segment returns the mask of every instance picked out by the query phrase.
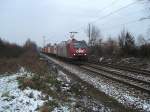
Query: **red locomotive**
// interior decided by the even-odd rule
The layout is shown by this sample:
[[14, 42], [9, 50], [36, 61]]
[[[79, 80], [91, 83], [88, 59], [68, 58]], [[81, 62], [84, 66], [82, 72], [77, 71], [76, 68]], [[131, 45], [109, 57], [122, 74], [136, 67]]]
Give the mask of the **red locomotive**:
[[43, 47], [43, 52], [45, 53], [54, 55], [68, 59], [70, 59], [75, 60], [73, 59], [80, 60], [87, 60], [88, 58], [88, 49], [87, 45], [85, 41], [77, 41], [77, 40], [72, 38], [71, 40], [65, 41], [62, 42], [58, 44], [54, 44], [53, 46], [50, 45], [44, 48]]

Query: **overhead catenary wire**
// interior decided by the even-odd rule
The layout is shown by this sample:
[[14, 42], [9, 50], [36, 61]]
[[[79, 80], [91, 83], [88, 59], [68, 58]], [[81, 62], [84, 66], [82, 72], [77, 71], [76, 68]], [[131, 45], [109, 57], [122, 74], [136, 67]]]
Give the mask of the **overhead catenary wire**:
[[103, 8], [96, 12], [98, 12], [98, 13], [102, 12], [107, 9], [111, 7], [109, 6], [111, 6], [117, 3], [119, 0], [115, 0], [112, 2], [107, 6]]
[[[113, 11], [106, 15], [98, 18], [95, 20], [91, 22], [90, 23], [90, 24], [94, 24], [96, 22], [104, 19], [112, 15], [117, 13], [122, 10], [127, 8], [137, 3], [138, 2], [142, 2], [140, 1], [135, 1], [133, 2], [128, 4], [114, 11]], [[113, 28], [119, 26], [130, 24], [136, 23], [143, 20], [142, 18], [141, 20], [139, 19], [137, 20], [133, 20], [119, 25], [112, 26], [111, 28]], [[83, 29], [83, 25], [82, 27], [79, 27]], [[105, 10], [105, 9], [104, 8], [104, 10]], [[146, 19], [147, 19], [147, 18], [146, 17]], [[144, 18], [144, 20], [145, 20], [145, 19]]]
[[[116, 21], [124, 19], [128, 19], [132, 13], [132, 17], [133, 16], [138, 13], [141, 13], [139, 12], [144, 10], [142, 9], [143, 10], [139, 10], [135, 12], [130, 13], [130, 15], [123, 17], [124, 16], [118, 17], [114, 20]], [[144, 17], [146, 18], [139, 18], [139, 21], [142, 21], [148, 19], [148, 17]], [[108, 25], [110, 24], [107, 23], [101, 23], [103, 24], [98, 24], [102, 26], [103, 26], [107, 24]]]
[[135, 19], [137, 20], [132, 20], [118, 25], [110, 26], [112, 27], [103, 28], [104, 30], [108, 30], [112, 28], [115, 29], [119, 27], [120, 26], [124, 26], [132, 24], [139, 22], [142, 22], [147, 20], [149, 19], [140, 20], [142, 19]]
[[[134, 20], [137, 22], [145, 21], [146, 20], [150, 19], [150, 17], [144, 17], [146, 18], [141, 18]], [[112, 27], [109, 28], [113, 28], [115, 26], [120, 26], [126, 24], [126, 23], [129, 24], [134, 21], [128, 21], [130, 22], [126, 22], [122, 24], [110, 26]], [[138, 11], [130, 13], [133, 15], [140, 12], [141, 11], [143, 11], [143, 9], [142, 10], [138, 10]], [[114, 20], [117, 21], [123, 18], [124, 19], [129, 17], [130, 16], [126, 17], [121, 17]], [[102, 26], [107, 25], [108, 26], [110, 24], [106, 23], [101, 23], [103, 24], [99, 24]], [[82, 28], [84, 28], [83, 25]], [[91, 26], [92, 26], [92, 25], [91, 24]], [[80, 28], [81, 28], [81, 27], [80, 26]], [[104, 27], [104, 29], [105, 29], [105, 28]]]
[[139, 1], [134, 1], [136, 2], [133, 2], [122, 7], [114, 11], [113, 11], [106, 15], [98, 18], [95, 20], [89, 23], [92, 24], [98, 21], [99, 20], [105, 19], [106, 18], [124, 9], [129, 7], [130, 6], [131, 6], [137, 3]]
[[[128, 7], [133, 5], [137, 3], [138, 2], [142, 2], [140, 1], [135, 1], [133, 2], [128, 4], [114, 11], [113, 11], [106, 15], [101, 17], [99, 17], [95, 20], [88, 23], [91, 24], [93, 24], [98, 21], [106, 18], [124, 9], [128, 8]], [[83, 27], [83, 26], [79, 28], [77, 29], [82, 29]], [[114, 0], [114, 2], [115, 2], [115, 1]], [[103, 10], [104, 10], [104, 9], [103, 8]]]
[[[107, 9], [111, 6], [115, 4], [119, 1], [121, 0], [115, 0], [110, 3], [110, 4], [103, 8], [96, 12], [98, 12], [99, 13]], [[83, 26], [80, 27], [76, 29], [82, 29]]]
[[118, 26], [123, 26], [136, 23], [140, 21], [139, 19], [135, 19], [137, 20], [132, 20], [121, 24], [112, 26], [110, 27], [104, 28], [104, 30], [109, 30], [107, 29], [113, 28], [114, 29], [120, 27]]

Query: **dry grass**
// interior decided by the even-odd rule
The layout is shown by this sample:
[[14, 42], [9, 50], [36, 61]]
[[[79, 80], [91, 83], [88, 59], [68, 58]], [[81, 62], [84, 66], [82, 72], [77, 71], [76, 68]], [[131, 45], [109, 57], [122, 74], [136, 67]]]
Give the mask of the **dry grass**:
[[24, 85], [24, 87], [29, 87], [34, 85], [34, 83], [31, 79], [27, 78], [26, 78], [22, 80], [22, 85]]
[[[13, 57], [10, 58], [6, 58], [0, 59], [0, 74], [8, 73], [13, 74], [11, 73], [15, 73], [20, 69], [18, 68], [23, 67], [28, 71], [33, 73], [33, 76], [29, 77], [23, 76], [18, 77], [19, 85], [19, 87], [22, 89], [26, 89], [24, 88], [29, 87], [33, 89], [39, 90], [46, 94], [48, 96], [53, 96], [53, 98], [58, 98], [58, 94], [57, 91], [54, 91], [49, 88], [52, 87], [57, 88], [60, 83], [56, 78], [56, 76], [53, 72], [52, 74], [49, 69], [46, 61], [40, 60], [40, 58], [37, 52], [31, 49], [28, 49], [17, 58], [13, 58]], [[41, 112], [48, 112], [58, 105], [59, 104], [54, 101], [48, 101], [41, 109], [40, 107]]]
[[0, 74], [7, 73], [15, 73], [19, 68], [20, 67], [19, 64], [20, 63], [18, 59], [14, 58], [10, 58], [6, 59], [8, 58], [2, 58], [4, 59], [0, 59]]
[[[20, 87], [21, 89], [25, 89], [27, 87], [41, 91], [46, 95], [51, 96], [54, 98], [58, 99], [60, 93], [58, 93], [57, 88], [58, 86], [59, 88], [60, 83], [56, 78], [56, 74], [55, 74], [49, 70], [48, 66], [46, 61], [44, 61], [40, 60], [40, 58], [36, 53], [32, 52], [28, 51], [30, 52], [25, 53], [21, 58], [21, 66], [25, 67], [26, 69], [34, 74], [32, 77], [20, 77], [18, 78]], [[54, 109], [58, 104], [57, 102], [53, 101], [48, 101], [44, 106], [40, 108], [40, 111], [43, 112], [48, 112]], [[57, 89], [55, 90], [51, 90], [50, 87], [53, 87]]]
[[40, 66], [43, 62], [39, 61], [39, 57], [37, 53], [30, 50], [28, 50], [25, 52], [17, 58], [11, 57], [13, 58], [1, 58], [0, 61], [0, 74], [9, 73], [16, 73], [19, 69], [21, 66], [22, 66], [28, 69], [29, 70], [31, 70], [35, 72], [38, 71]]
[[49, 110], [48, 106], [44, 106], [39, 110], [42, 112], [49, 112]]

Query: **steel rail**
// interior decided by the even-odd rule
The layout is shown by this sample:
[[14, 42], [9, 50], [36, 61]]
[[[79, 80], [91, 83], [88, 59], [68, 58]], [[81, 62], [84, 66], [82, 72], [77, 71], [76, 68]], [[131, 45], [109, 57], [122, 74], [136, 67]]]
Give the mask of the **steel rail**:
[[139, 79], [138, 78], [127, 75], [123, 75], [122, 73], [112, 70], [111, 70], [108, 68], [98, 65], [93, 64], [89, 64], [88, 66], [101, 70], [105, 72], [112, 73], [115, 75], [119, 76], [130, 79], [136, 81], [144, 83], [150, 86], [150, 82], [145, 80]]
[[150, 88], [147, 88], [140, 84], [143, 82], [139, 83], [141, 82], [136, 83], [138, 82], [134, 82], [133, 78], [132, 80], [130, 79], [129, 78], [127, 82], [127, 78], [126, 80], [120, 77], [113, 75], [115, 76], [111, 75], [114, 73], [106, 72], [107, 71], [103, 72], [105, 71], [102, 72], [102, 70], [99, 70], [99, 69], [88, 66], [82, 65], [83, 66], [79, 66], [82, 68], [97, 74], [101, 75], [105, 77], [113, 80], [119, 82], [133, 87], [142, 91], [144, 91], [150, 94]]
[[146, 70], [145, 70], [138, 68], [127, 66], [119, 65], [119, 66], [115, 64], [111, 64], [101, 63], [99, 65], [105, 66], [113, 68], [127, 71], [131, 72], [145, 75], [150, 76], [150, 71]]

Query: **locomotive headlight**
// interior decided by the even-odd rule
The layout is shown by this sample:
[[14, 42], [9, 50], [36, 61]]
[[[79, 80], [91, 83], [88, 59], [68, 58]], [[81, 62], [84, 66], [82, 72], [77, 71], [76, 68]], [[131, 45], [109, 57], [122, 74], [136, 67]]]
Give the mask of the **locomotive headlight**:
[[83, 54], [86, 56], [88, 54]]
[[72, 54], [75, 56], [77, 54]]

